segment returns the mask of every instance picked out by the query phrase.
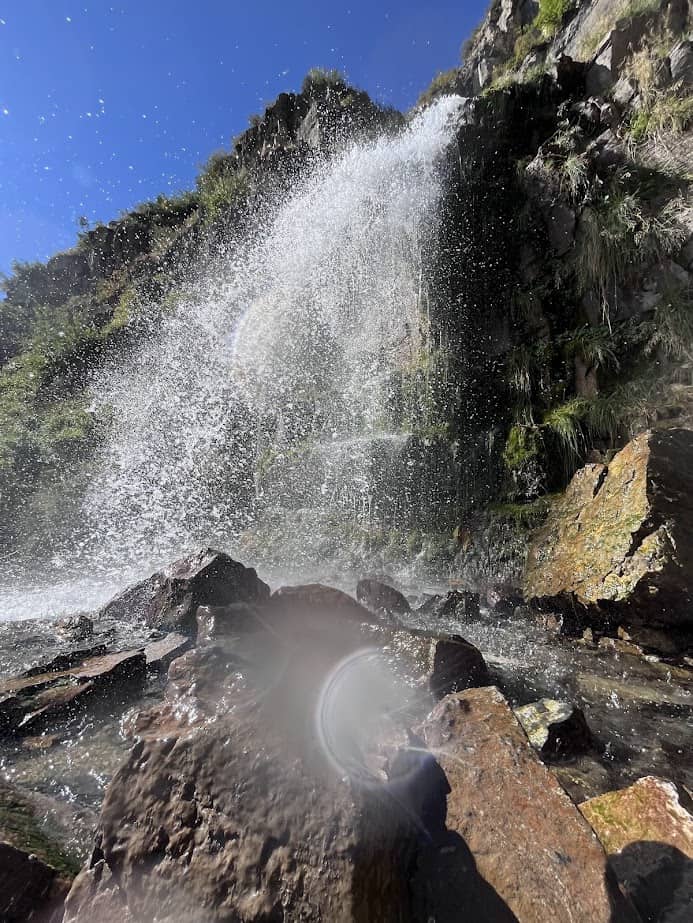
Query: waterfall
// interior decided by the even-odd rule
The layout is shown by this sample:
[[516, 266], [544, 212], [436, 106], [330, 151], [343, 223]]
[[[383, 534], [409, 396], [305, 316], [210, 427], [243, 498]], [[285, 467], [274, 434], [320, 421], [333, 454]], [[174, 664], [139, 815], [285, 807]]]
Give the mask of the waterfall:
[[[434, 244], [443, 182], [444, 154], [459, 121], [460, 97], [445, 97], [414, 117], [400, 133], [352, 144], [313, 167], [255, 232], [220, 256], [211, 276], [160, 314], [158, 327], [123, 364], [106, 366], [92, 385], [93, 411], [112, 423], [79, 515], [81, 539], [54, 556], [53, 565], [91, 575], [99, 597], [204, 543], [217, 543], [228, 549], [261, 512], [286, 503], [288, 494], [300, 503], [349, 505], [357, 515], [367, 516], [378, 498], [372, 475], [388, 455], [396, 456], [407, 433], [407, 420], [393, 416], [393, 381], [418, 363], [431, 346], [424, 270]], [[93, 593], [82, 590], [79, 607], [93, 602]]]

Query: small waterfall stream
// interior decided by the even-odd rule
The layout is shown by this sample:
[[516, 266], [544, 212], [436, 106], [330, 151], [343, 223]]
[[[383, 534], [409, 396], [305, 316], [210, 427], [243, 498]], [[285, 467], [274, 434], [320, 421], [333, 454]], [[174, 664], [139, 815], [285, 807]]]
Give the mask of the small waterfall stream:
[[[394, 383], [419, 365], [430, 349], [426, 264], [434, 245], [444, 178], [444, 155], [459, 121], [460, 97], [445, 97], [415, 117], [401, 133], [352, 144], [310, 170], [259, 229], [218, 258], [218, 269], [189, 296], [182, 297], [161, 316], [160, 325], [122, 367], [110, 365], [93, 384], [93, 411], [113, 424], [78, 516], [77, 540], [52, 556], [55, 586], [34, 592], [30, 614], [94, 606], [116, 588], [204, 543], [232, 548], [235, 538], [253, 523], [258, 512], [287, 504], [345, 508], [366, 520], [380, 503], [389, 458], [396, 459], [406, 440], [408, 421], [392, 414]], [[21, 598], [4, 614], [21, 618]], [[75, 570], [82, 575], [72, 592]]]

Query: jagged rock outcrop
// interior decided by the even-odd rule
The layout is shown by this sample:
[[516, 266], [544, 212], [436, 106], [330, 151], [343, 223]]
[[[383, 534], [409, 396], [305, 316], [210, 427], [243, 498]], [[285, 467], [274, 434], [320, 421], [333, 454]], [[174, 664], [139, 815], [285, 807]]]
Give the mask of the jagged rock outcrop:
[[608, 465], [589, 464], [575, 475], [565, 494], [555, 502], [544, 526], [535, 534], [529, 552], [524, 581], [525, 595], [529, 598], [573, 594], [581, 603], [603, 607], [627, 620], [684, 626], [691, 624], [691, 588], [693, 580], [693, 467], [693, 432], [685, 429], [643, 433], [621, 450]]
[[254, 569], [247, 568], [224, 553], [213, 549], [204, 549], [174, 563], [163, 573], [158, 573], [119, 594], [101, 610], [100, 617], [144, 622], [151, 627], [194, 633], [196, 627], [195, 614], [199, 606], [224, 606], [239, 602], [267, 601], [270, 595], [269, 587], [258, 578]]

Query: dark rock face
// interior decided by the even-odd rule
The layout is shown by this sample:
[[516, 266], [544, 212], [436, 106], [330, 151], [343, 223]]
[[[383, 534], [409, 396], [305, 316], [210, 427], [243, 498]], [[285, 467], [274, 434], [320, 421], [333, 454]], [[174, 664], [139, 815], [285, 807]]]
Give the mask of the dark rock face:
[[32, 735], [46, 727], [49, 723], [66, 719], [94, 699], [103, 700], [114, 694], [121, 695], [142, 687], [146, 674], [146, 655], [141, 651], [126, 651], [79, 660], [76, 664], [55, 669], [55, 662], [43, 674], [32, 671], [25, 675], [4, 680], [0, 685], [0, 733], [15, 735]]
[[337, 615], [362, 623], [368, 623], [373, 621], [371, 614], [368, 610], [346, 593], [335, 588], [316, 583], [293, 586], [282, 586], [272, 596], [270, 602], [273, 609], [294, 613], [299, 612], [321, 613], [331, 616]]
[[152, 627], [183, 631], [193, 635], [196, 628], [195, 615], [198, 605], [223, 606], [238, 602], [253, 602], [269, 599], [269, 587], [258, 578], [254, 569], [245, 567], [222, 552], [206, 549], [173, 564], [165, 574], [156, 574], [119, 595], [103, 608], [102, 616], [134, 621], [141, 620]]
[[576, 473], [565, 494], [555, 504], [544, 527], [537, 532], [529, 552], [525, 576], [525, 597], [543, 597], [574, 593], [578, 601], [635, 622], [681, 626], [692, 623], [691, 588], [693, 576], [693, 431], [672, 430], [640, 435], [617, 454], [609, 466], [590, 464]]
[[522, 923], [550, 923], [557, 920], [636, 921], [637, 916], [622, 898], [609, 869], [605, 855], [592, 832], [550, 771], [538, 759], [510, 708], [498, 690], [493, 688], [476, 689], [450, 696], [439, 703], [423, 725], [425, 743], [438, 760], [451, 788], [447, 803], [447, 827], [461, 837], [475, 857], [478, 872]]
[[583, 753], [591, 747], [592, 736], [582, 710], [572, 704], [548, 699], [543, 699], [515, 709], [515, 713], [533, 746], [545, 757], [557, 757]]
[[438, 698], [467, 688], [488, 685], [490, 680], [486, 664], [480, 651], [472, 644], [460, 637], [455, 636], [449, 639], [440, 640], [435, 643], [432, 672], [429, 681], [431, 690]]
[[45, 923], [58, 923], [62, 916], [62, 901], [67, 890], [67, 885], [56, 878], [55, 869], [47, 865], [37, 857], [4, 842], [0, 842], [0, 918], [7, 923], [25, 923], [30, 920]]
[[480, 596], [476, 593], [464, 590], [451, 590], [444, 597], [435, 596], [425, 602], [418, 611], [422, 614], [438, 617], [457, 617], [461, 619], [470, 618], [478, 618], [480, 613]]
[[358, 602], [374, 612], [384, 612], [396, 615], [408, 614], [412, 609], [406, 598], [397, 590], [385, 583], [374, 579], [363, 579], [358, 582], [356, 594]]

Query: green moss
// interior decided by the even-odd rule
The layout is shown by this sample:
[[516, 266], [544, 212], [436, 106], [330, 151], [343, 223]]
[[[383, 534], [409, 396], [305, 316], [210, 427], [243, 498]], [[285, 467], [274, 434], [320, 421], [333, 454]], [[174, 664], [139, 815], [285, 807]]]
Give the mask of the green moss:
[[34, 854], [57, 871], [59, 875], [71, 879], [79, 872], [82, 863], [78, 857], [69, 853], [45, 831], [38, 821], [34, 812], [29, 804], [11, 790], [2, 786], [0, 790], [0, 837], [6, 839], [16, 847]]
[[496, 503], [490, 505], [489, 510], [493, 518], [501, 521], [508, 522], [523, 530], [531, 530], [536, 528], [544, 522], [551, 506], [552, 497], [547, 495], [529, 503]]
[[538, 456], [539, 450], [537, 433], [535, 427], [516, 424], [511, 427], [503, 452], [503, 459], [506, 466], [510, 471], [516, 471], [523, 467], [526, 463]]

